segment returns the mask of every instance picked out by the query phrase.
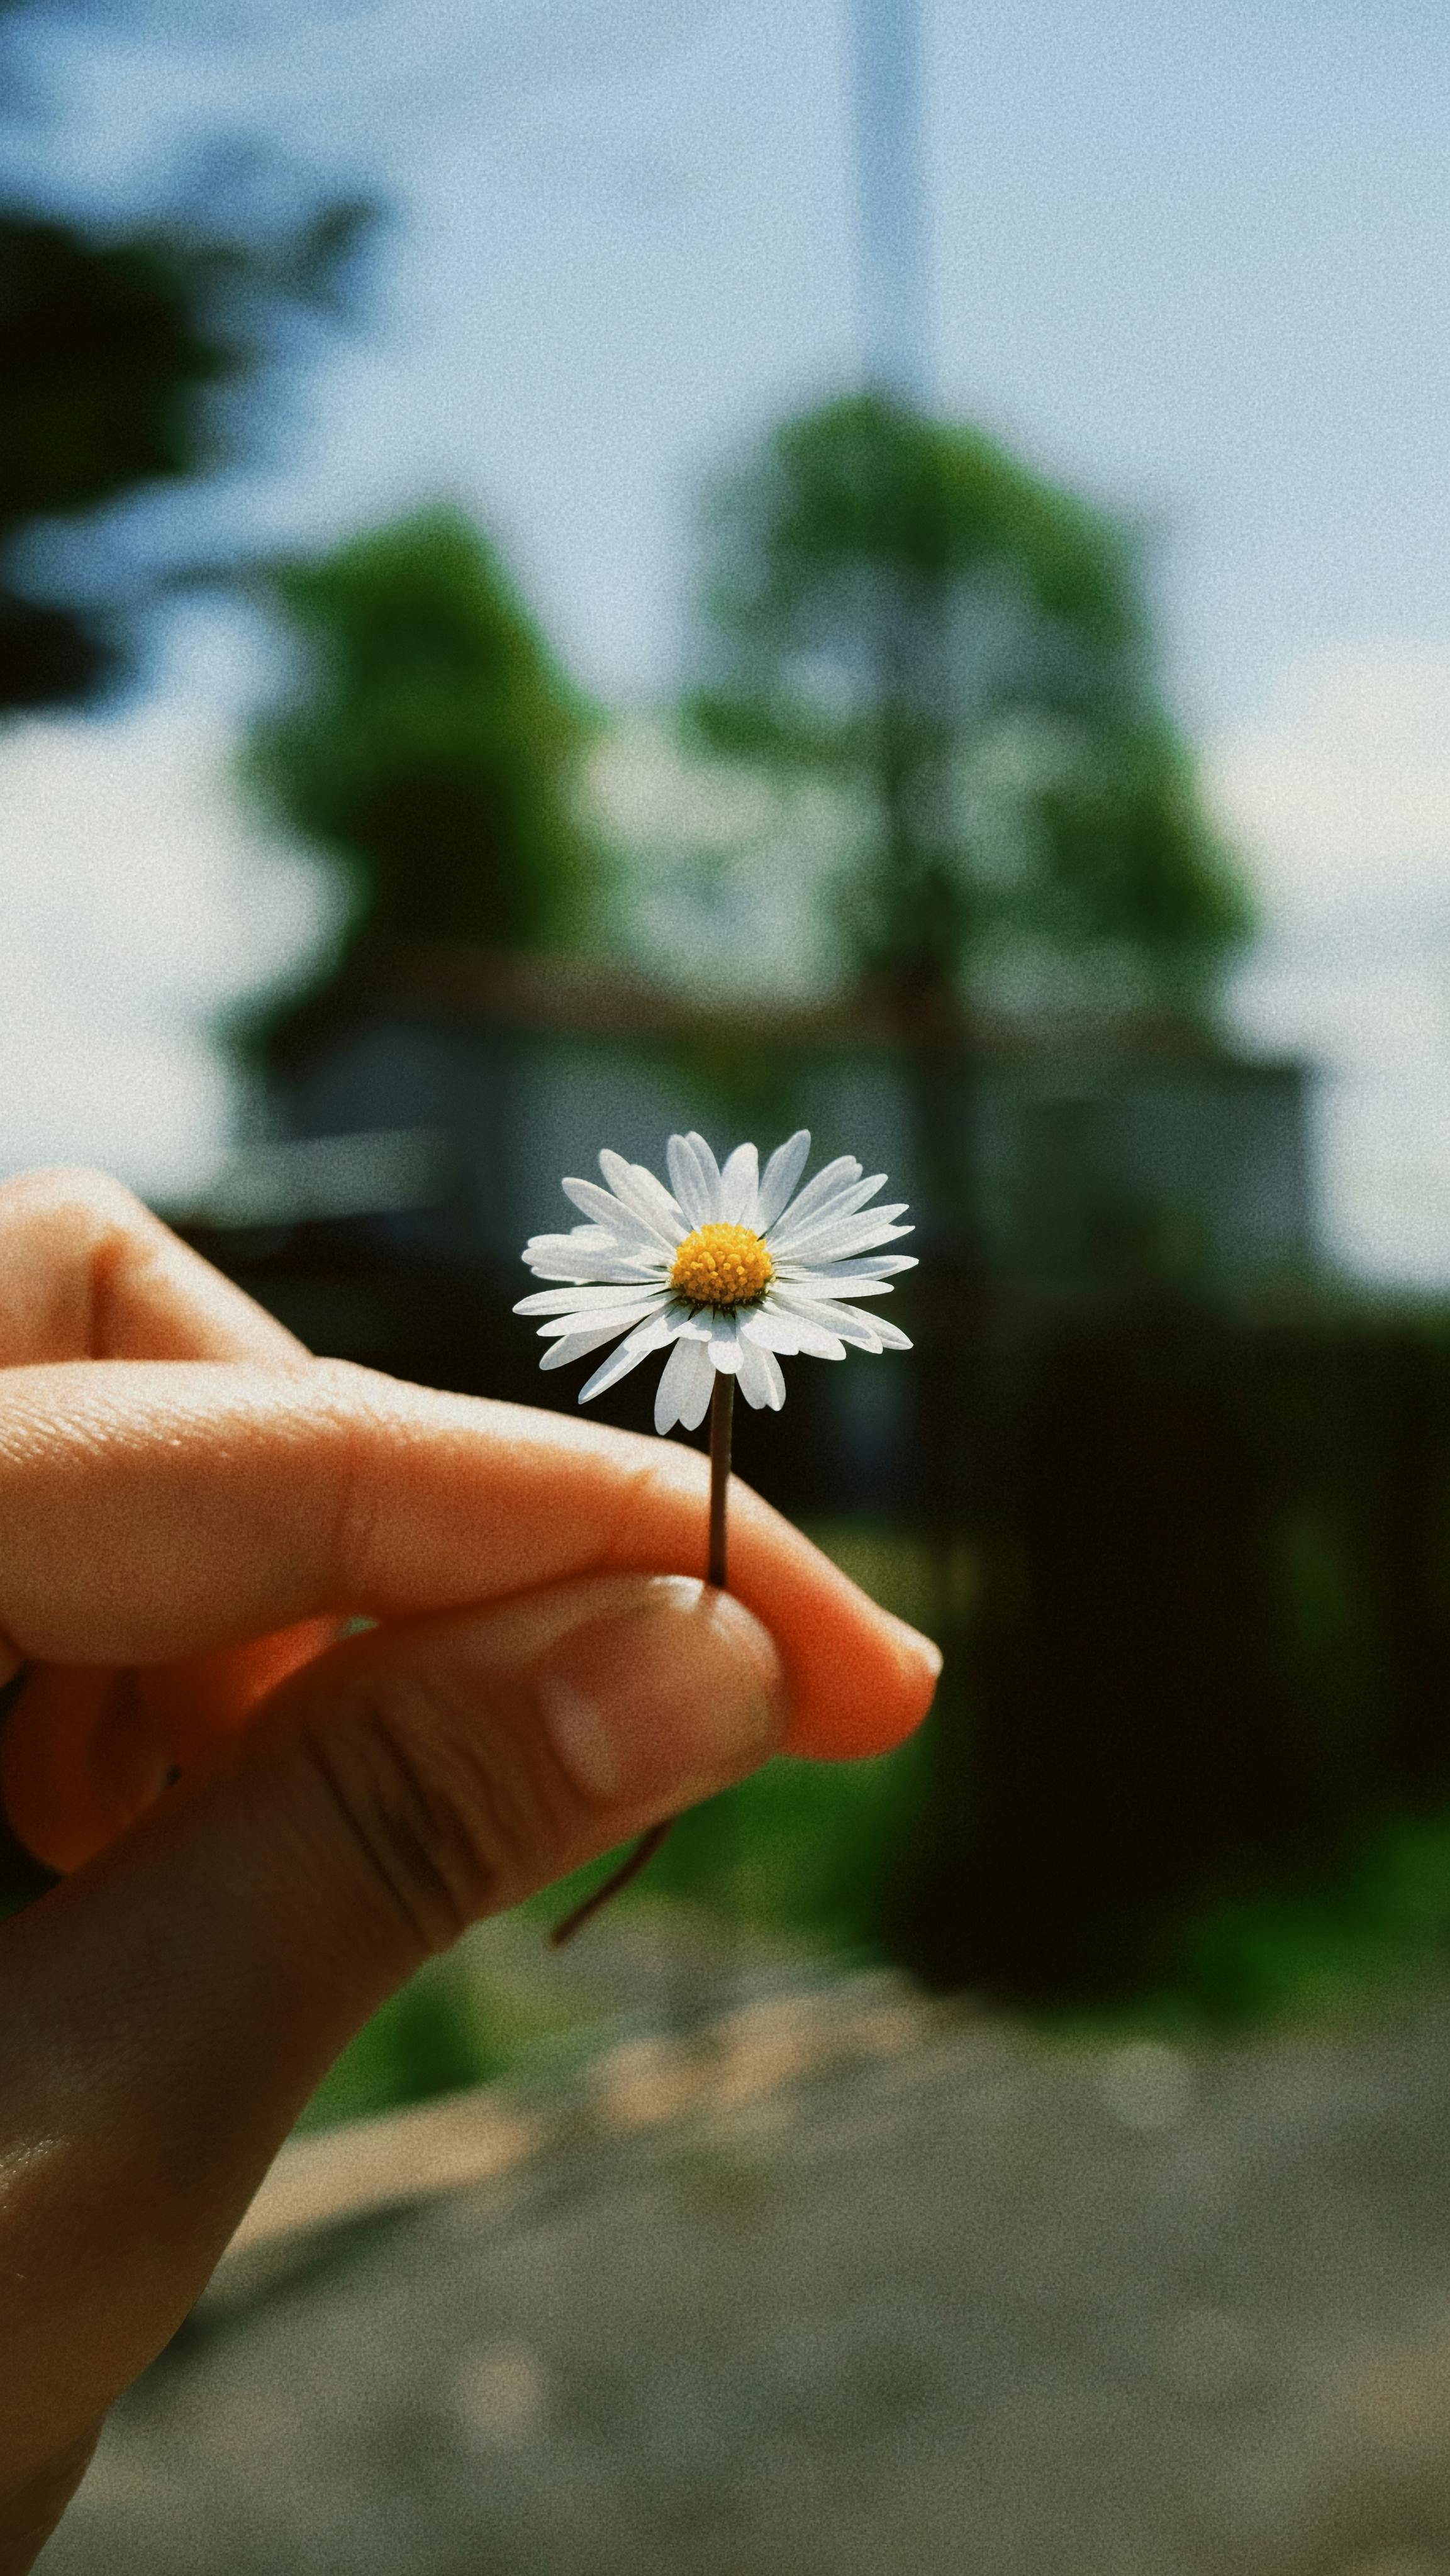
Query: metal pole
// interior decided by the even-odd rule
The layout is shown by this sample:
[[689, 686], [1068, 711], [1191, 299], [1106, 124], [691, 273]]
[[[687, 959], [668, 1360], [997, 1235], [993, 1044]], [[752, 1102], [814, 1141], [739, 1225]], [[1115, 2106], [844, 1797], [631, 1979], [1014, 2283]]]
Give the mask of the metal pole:
[[923, 175], [922, 48], [918, 0], [846, 0], [852, 14], [858, 205], [862, 262], [863, 350], [867, 383], [920, 408], [929, 398], [931, 345], [927, 206]]

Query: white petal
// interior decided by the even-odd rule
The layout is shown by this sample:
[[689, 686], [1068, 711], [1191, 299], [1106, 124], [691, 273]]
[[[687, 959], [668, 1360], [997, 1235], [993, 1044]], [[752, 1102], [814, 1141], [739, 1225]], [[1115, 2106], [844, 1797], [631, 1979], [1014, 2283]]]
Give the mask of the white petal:
[[797, 1335], [797, 1348], [806, 1354], [829, 1359], [842, 1359], [845, 1355], [844, 1343], [809, 1304], [795, 1305], [788, 1291], [779, 1292], [771, 1290], [766, 1312], [773, 1310], [787, 1320]]
[[892, 1294], [894, 1282], [846, 1267], [819, 1272], [803, 1269], [796, 1272], [784, 1268], [779, 1275], [782, 1285], [788, 1286], [795, 1294], [806, 1298], [870, 1297]]
[[878, 1351], [883, 1346], [876, 1318], [848, 1305], [822, 1302], [814, 1308], [814, 1319], [822, 1329], [849, 1346]]
[[692, 1373], [677, 1396], [678, 1417], [683, 1427], [689, 1430], [697, 1429], [711, 1405], [715, 1373], [711, 1364], [708, 1344], [691, 1338], [684, 1345], [691, 1355], [689, 1366]]
[[551, 1339], [572, 1336], [587, 1330], [601, 1339], [604, 1330], [611, 1326], [618, 1332], [624, 1332], [647, 1317], [664, 1310], [666, 1295], [662, 1292], [649, 1297], [620, 1300], [616, 1291], [616, 1305], [604, 1311], [592, 1310], [583, 1315], [567, 1315], [555, 1317], [539, 1326], [539, 1337]]
[[707, 1402], [714, 1375], [702, 1346], [688, 1337], [677, 1336], [661, 1376], [655, 1397], [654, 1420], [656, 1431], [664, 1436], [679, 1419], [698, 1378], [704, 1381]]
[[870, 1208], [866, 1202], [885, 1184], [886, 1175], [874, 1175], [853, 1188], [842, 1192], [826, 1206], [811, 1212], [807, 1221], [798, 1230], [792, 1218], [790, 1230], [812, 1236], [841, 1222], [856, 1217], [864, 1210], [864, 1222], [902, 1213], [907, 1203], [898, 1203], [893, 1210], [886, 1202]]
[[704, 1137], [697, 1131], [689, 1131], [685, 1141], [693, 1150], [704, 1179], [709, 1197], [710, 1215], [706, 1221], [717, 1222], [721, 1220], [721, 1172], [712, 1149]]
[[739, 1329], [742, 1340], [785, 1355], [796, 1355], [801, 1349], [800, 1328], [795, 1319], [768, 1306], [754, 1309], [740, 1317]]
[[766, 1349], [762, 1354], [766, 1362], [771, 1384], [771, 1390], [769, 1398], [770, 1409], [778, 1411], [783, 1408], [786, 1395], [785, 1377], [775, 1354]]
[[742, 1339], [739, 1346], [740, 1356], [738, 1379], [740, 1390], [746, 1401], [755, 1409], [768, 1408], [778, 1410], [784, 1400], [784, 1378], [774, 1354], [759, 1344]]
[[790, 1259], [814, 1267], [849, 1259], [854, 1255], [881, 1247], [914, 1231], [911, 1225], [898, 1225], [888, 1221], [902, 1210], [889, 1208], [848, 1218], [842, 1224], [827, 1227], [804, 1243], [791, 1246]]
[[565, 1366], [607, 1343], [617, 1341], [628, 1327], [611, 1316], [598, 1323], [581, 1325], [576, 1331], [553, 1340], [540, 1360], [540, 1368], [548, 1370]]
[[538, 1267], [557, 1258], [564, 1258], [577, 1267], [585, 1254], [593, 1253], [602, 1258], [615, 1258], [617, 1253], [616, 1237], [605, 1228], [580, 1226], [569, 1231], [534, 1235], [525, 1243], [522, 1257], [529, 1266]]
[[914, 1348], [910, 1338], [896, 1325], [884, 1317], [873, 1315], [870, 1319], [881, 1346], [886, 1349], [909, 1350]]
[[713, 1311], [709, 1309], [684, 1308], [680, 1331], [687, 1337], [708, 1342], [713, 1327], [714, 1319]]
[[525, 1247], [524, 1259], [532, 1259], [537, 1252], [546, 1252], [560, 1246], [568, 1246], [580, 1249], [591, 1247], [606, 1250], [614, 1245], [617, 1239], [614, 1229], [591, 1224], [579, 1224], [564, 1232], [558, 1231], [543, 1233], [530, 1238]]
[[777, 1276], [799, 1283], [814, 1280], [885, 1280], [918, 1265], [918, 1256], [890, 1253], [852, 1256], [840, 1263], [804, 1259], [776, 1261]]
[[[516, 1303], [512, 1311], [521, 1315], [560, 1315], [568, 1313], [586, 1315], [592, 1310], [605, 1311], [609, 1306], [627, 1302], [619, 1284], [590, 1282], [552, 1287], [529, 1295]], [[664, 1296], [668, 1291], [663, 1279], [658, 1285], [639, 1283], [640, 1297]]]
[[737, 1382], [741, 1396], [755, 1409], [759, 1409], [765, 1401], [765, 1390], [768, 1383], [763, 1366], [765, 1354], [759, 1346], [741, 1337], [737, 1345]]
[[549, 1279], [601, 1283], [663, 1275], [666, 1266], [663, 1255], [643, 1250], [643, 1238], [638, 1238], [641, 1248], [638, 1252], [623, 1253], [615, 1235], [600, 1226], [580, 1226], [567, 1233], [531, 1237], [523, 1252], [526, 1265], [538, 1276]]
[[[843, 1226], [853, 1221], [864, 1223], [889, 1222], [889, 1212], [885, 1207], [865, 1208], [865, 1200], [882, 1186], [886, 1175], [878, 1175], [852, 1189], [843, 1191], [824, 1207], [813, 1212], [803, 1225], [790, 1218], [783, 1221], [772, 1242], [772, 1250], [785, 1258], [798, 1257], [803, 1251], [807, 1253]], [[906, 1203], [900, 1203], [894, 1212], [900, 1215]]]
[[582, 1404], [611, 1387], [653, 1351], [659, 1349], [675, 1337], [675, 1325], [667, 1314], [647, 1321], [630, 1335], [587, 1381], [580, 1391], [578, 1400]]
[[712, 1315], [708, 1348], [712, 1366], [723, 1373], [735, 1374], [740, 1364], [740, 1344], [737, 1320], [734, 1314], [717, 1314]]
[[809, 1154], [811, 1138], [810, 1131], [803, 1129], [798, 1131], [771, 1155], [760, 1182], [755, 1227], [762, 1233], [782, 1215]]
[[692, 1136], [672, 1135], [668, 1141], [667, 1160], [674, 1194], [691, 1229], [712, 1221], [718, 1178], [713, 1155], [709, 1155], [708, 1169], [696, 1150], [696, 1139]]
[[800, 1215], [798, 1211], [804, 1199], [788, 1212], [776, 1229], [773, 1247], [787, 1254], [798, 1241], [811, 1239], [824, 1227], [854, 1214], [884, 1185], [887, 1175], [881, 1174], [862, 1177], [837, 1189], [824, 1201]]
[[780, 1221], [782, 1228], [793, 1226], [802, 1217], [808, 1218], [843, 1189], [860, 1179], [863, 1167], [855, 1157], [841, 1156], [828, 1163], [786, 1208]]
[[588, 1216], [595, 1219], [614, 1233], [622, 1249], [628, 1252], [647, 1245], [671, 1257], [678, 1243], [678, 1235], [640, 1217], [596, 1183], [569, 1176], [561, 1184], [566, 1196]]
[[758, 1223], [757, 1208], [759, 1181], [757, 1147], [752, 1143], [744, 1143], [734, 1149], [727, 1160], [721, 1176], [721, 1221], [740, 1224], [755, 1229]]
[[663, 1263], [651, 1264], [643, 1260], [626, 1260], [618, 1256], [607, 1257], [585, 1251], [571, 1258], [563, 1253], [530, 1261], [529, 1266], [537, 1277], [580, 1284], [631, 1285], [642, 1288], [662, 1283], [667, 1275]]
[[616, 1198], [673, 1249], [689, 1229], [676, 1200], [652, 1172], [642, 1165], [629, 1164], [622, 1156], [606, 1148], [599, 1153], [600, 1168]]

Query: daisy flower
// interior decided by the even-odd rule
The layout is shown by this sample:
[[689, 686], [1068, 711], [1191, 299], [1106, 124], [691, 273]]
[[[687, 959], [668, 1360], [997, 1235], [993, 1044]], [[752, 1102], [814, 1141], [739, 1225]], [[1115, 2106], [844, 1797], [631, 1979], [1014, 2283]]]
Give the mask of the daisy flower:
[[780, 1409], [786, 1393], [780, 1358], [802, 1354], [839, 1361], [850, 1346], [873, 1353], [912, 1346], [899, 1328], [855, 1302], [889, 1294], [892, 1275], [915, 1265], [913, 1256], [882, 1250], [913, 1229], [899, 1223], [905, 1204], [870, 1206], [886, 1175], [865, 1176], [858, 1160], [842, 1155], [798, 1190], [811, 1145], [803, 1129], [776, 1150], [761, 1173], [755, 1144], [739, 1144], [722, 1166], [698, 1133], [671, 1136], [667, 1150], [669, 1188], [647, 1169], [606, 1149], [598, 1156], [605, 1185], [567, 1177], [561, 1187], [587, 1221], [566, 1233], [534, 1236], [523, 1259], [539, 1278], [558, 1283], [520, 1301], [515, 1312], [546, 1318], [539, 1331], [552, 1345], [541, 1366], [560, 1367], [608, 1343], [618, 1343], [579, 1391], [581, 1404], [605, 1392], [651, 1354], [669, 1352], [654, 1401], [656, 1431], [698, 1427], [710, 1405], [717, 1376], [732, 1378], [750, 1405]]

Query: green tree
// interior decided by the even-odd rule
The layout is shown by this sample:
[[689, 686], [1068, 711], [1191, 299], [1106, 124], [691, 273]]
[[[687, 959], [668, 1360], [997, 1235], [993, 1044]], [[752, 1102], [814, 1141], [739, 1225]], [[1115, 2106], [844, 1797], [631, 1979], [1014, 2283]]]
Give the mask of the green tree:
[[977, 430], [933, 421], [880, 394], [836, 401], [785, 424], [719, 493], [712, 513], [706, 674], [691, 711], [713, 749], [790, 779], [812, 776], [838, 785], [857, 855], [843, 886], [844, 928], [856, 964], [887, 976], [910, 1012], [1004, 982], [1132, 1006], [1206, 1007], [1224, 963], [1250, 927], [1246, 896], [1197, 799], [1191, 761], [1157, 694], [1134, 545], [1112, 519], [1023, 466]]
[[[167, 580], [222, 577], [215, 563], [184, 562], [155, 522], [98, 528], [108, 506], [201, 477], [252, 447], [275, 371], [296, 356], [299, 316], [340, 305], [371, 209], [312, 182], [280, 153], [233, 139], [203, 148], [179, 178], [141, 184], [121, 208], [109, 191], [104, 214], [46, 184], [33, 147], [0, 182], [0, 714], [87, 700], [124, 675], [133, 652], [137, 613]], [[55, 105], [56, 68], [44, 41], [75, 17], [62, 0], [0, 0], [0, 137]]]
[[568, 942], [586, 918], [591, 881], [591, 850], [574, 810], [577, 764], [593, 721], [542, 642], [487, 541], [461, 512], [435, 507], [358, 538], [324, 558], [275, 568], [267, 587], [299, 651], [297, 681], [285, 701], [255, 726], [245, 761], [251, 781], [276, 814], [340, 865], [351, 899], [344, 973], [380, 950], [419, 943], [534, 950]]
[[196, 478], [233, 457], [246, 436], [242, 419], [220, 397], [254, 391], [269, 368], [283, 318], [331, 299], [365, 216], [360, 205], [333, 202], [251, 239], [244, 219], [229, 231], [183, 207], [164, 222], [111, 232], [14, 208], [0, 211], [0, 713], [86, 700], [125, 672], [134, 613], [159, 576], [132, 548], [110, 568], [109, 595], [98, 599], [87, 554], [98, 510], [140, 491]]

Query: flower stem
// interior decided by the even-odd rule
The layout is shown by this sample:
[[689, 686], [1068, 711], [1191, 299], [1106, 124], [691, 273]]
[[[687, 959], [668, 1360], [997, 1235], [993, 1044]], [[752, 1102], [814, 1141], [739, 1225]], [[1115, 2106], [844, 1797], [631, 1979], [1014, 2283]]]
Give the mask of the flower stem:
[[711, 1407], [710, 1436], [710, 1463], [711, 1467], [707, 1580], [714, 1589], [727, 1589], [727, 1514], [731, 1453], [735, 1378], [721, 1371], [715, 1375]]
[[639, 1875], [665, 1839], [674, 1819], [665, 1818], [650, 1828], [637, 1842], [616, 1870], [553, 1928], [549, 1936], [550, 1946], [561, 1947], [571, 1941], [590, 1919]]
[[[735, 1385], [734, 1376], [718, 1371], [714, 1378], [710, 1422], [710, 1484], [707, 1583], [715, 1589], [727, 1589], [728, 1538], [727, 1521]], [[557, 1948], [566, 1945], [598, 1912], [641, 1873], [665, 1840], [674, 1819], [665, 1818], [648, 1829], [616, 1869], [551, 1931], [550, 1945]]]

